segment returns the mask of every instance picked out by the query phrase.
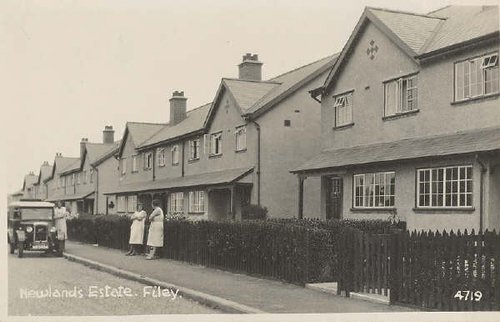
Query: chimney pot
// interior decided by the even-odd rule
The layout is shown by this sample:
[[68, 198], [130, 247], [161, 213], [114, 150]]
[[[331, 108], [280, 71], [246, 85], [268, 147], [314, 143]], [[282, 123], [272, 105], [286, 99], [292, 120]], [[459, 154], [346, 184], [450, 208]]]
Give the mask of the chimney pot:
[[262, 81], [262, 67], [263, 63], [258, 60], [258, 55], [256, 54], [246, 53], [243, 57], [243, 62], [238, 65], [239, 69], [239, 79], [245, 80], [249, 80]]
[[187, 97], [184, 96], [184, 91], [174, 91], [171, 98], [169, 99], [170, 103], [170, 119], [169, 123], [171, 127], [179, 123], [187, 117], [186, 111], [187, 109]]

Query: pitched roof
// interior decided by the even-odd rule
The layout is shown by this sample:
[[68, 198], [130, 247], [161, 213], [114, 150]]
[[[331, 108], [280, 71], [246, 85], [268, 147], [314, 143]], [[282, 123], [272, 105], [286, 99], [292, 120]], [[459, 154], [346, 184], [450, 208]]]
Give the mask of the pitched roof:
[[96, 166], [111, 157], [118, 152], [118, 150], [121, 144], [121, 140], [119, 140], [110, 145], [106, 144], [107, 149], [102, 148], [102, 150], [97, 152], [93, 152], [95, 156], [94, 158], [93, 156], [90, 162], [92, 166]]
[[34, 173], [28, 173], [30, 174], [26, 174], [23, 181], [23, 191], [26, 187], [33, 186], [38, 180], [38, 176], [33, 174]]
[[165, 142], [183, 135], [198, 131], [203, 129], [205, 120], [210, 109], [211, 103], [208, 103], [197, 108], [187, 111], [186, 118], [174, 126], [170, 126], [166, 125], [138, 146], [140, 148], [147, 147], [161, 142]]
[[256, 102], [273, 89], [280, 86], [281, 84], [276, 82], [256, 81], [236, 79], [223, 78], [222, 82], [225, 84], [243, 113], [247, 113]]
[[81, 168], [81, 162], [80, 158], [76, 158], [76, 160], [72, 163], [70, 164], [65, 168], [60, 171], [61, 174], [65, 174], [76, 171]]
[[363, 145], [347, 148], [323, 151], [291, 172], [308, 172], [321, 169], [345, 167], [346, 166], [368, 164], [378, 162], [399, 161], [420, 158], [453, 155], [500, 150], [500, 127], [493, 127], [476, 130], [459, 132], [445, 135], [440, 135], [418, 138], [410, 138], [392, 142], [367, 145]]
[[110, 194], [161, 190], [175, 188], [179, 188], [211, 185], [226, 184], [235, 182], [245, 177], [253, 171], [253, 167], [246, 168], [230, 169], [180, 177], [171, 178], [154, 181], [133, 183], [121, 186], [111, 191], [104, 191], [104, 194]]
[[104, 156], [109, 155], [110, 151], [115, 151], [119, 147], [120, 141], [116, 141], [118, 142], [103, 144], [105, 143], [86, 143], [85, 148], [86, 157], [88, 158], [90, 164], [91, 163], [92, 164], [99, 160]]
[[70, 166], [74, 164], [74, 163], [78, 161], [79, 163], [79, 158], [75, 157], [64, 157], [60, 155], [56, 155], [52, 169], [51, 175], [45, 179], [44, 178], [44, 182], [45, 182], [53, 178], [55, 172], [60, 173], [64, 171]]
[[134, 144], [137, 149], [142, 143], [168, 125], [167, 123], [155, 123], [133, 122], [126, 122], [125, 132], [119, 146], [119, 154], [121, 154], [125, 145], [126, 140], [130, 135], [130, 138]]

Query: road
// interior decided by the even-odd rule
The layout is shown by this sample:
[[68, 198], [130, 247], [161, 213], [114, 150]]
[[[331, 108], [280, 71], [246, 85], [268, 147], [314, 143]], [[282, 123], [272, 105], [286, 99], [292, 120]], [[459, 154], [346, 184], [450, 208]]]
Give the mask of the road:
[[[24, 258], [20, 259], [13, 255], [9, 255], [8, 264], [8, 314], [12, 316], [27, 315], [127, 315], [150, 314], [208, 314], [221, 312], [184, 298], [174, 290], [167, 289], [163, 290], [154, 289], [139, 283], [116, 277], [108, 273], [98, 271], [65, 259], [26, 252]], [[154, 297], [160, 293], [162, 297]]]

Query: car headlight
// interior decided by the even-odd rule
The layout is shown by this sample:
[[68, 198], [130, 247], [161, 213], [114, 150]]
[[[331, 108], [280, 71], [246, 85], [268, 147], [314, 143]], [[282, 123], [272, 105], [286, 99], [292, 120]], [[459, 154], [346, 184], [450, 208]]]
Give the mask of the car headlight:
[[55, 233], [57, 230], [54, 226], [50, 228], [50, 232], [53, 233]]
[[34, 229], [30, 226], [28, 226], [27, 225], [26, 230], [27, 233], [31, 233], [33, 230]]

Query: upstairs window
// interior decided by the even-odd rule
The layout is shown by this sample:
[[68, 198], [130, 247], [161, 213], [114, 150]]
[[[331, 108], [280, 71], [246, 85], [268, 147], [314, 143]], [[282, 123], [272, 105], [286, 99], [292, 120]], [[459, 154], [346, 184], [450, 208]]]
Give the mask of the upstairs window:
[[500, 85], [499, 78], [498, 53], [494, 53], [464, 61], [455, 63], [455, 101], [459, 101], [469, 99], [499, 92]]
[[93, 183], [94, 171], [93, 169], [90, 169], [89, 179], [90, 183]]
[[352, 124], [352, 97], [353, 93], [352, 92], [344, 94], [335, 97], [334, 107], [335, 111], [335, 119], [334, 121], [335, 127]]
[[174, 145], [171, 150], [172, 158], [172, 165], [178, 165], [179, 163], [179, 147], [178, 145]]
[[81, 173], [77, 173], [77, 184], [78, 186], [81, 182]]
[[121, 163], [121, 174], [124, 175], [126, 174], [127, 170], [127, 165], [126, 158], [122, 158], [120, 159]]
[[86, 184], [87, 182], [87, 172], [85, 169], [82, 174], [83, 178], [83, 183]]
[[222, 155], [222, 132], [217, 132], [219, 133], [215, 133], [211, 134], [210, 139], [210, 154], [213, 155]]
[[152, 152], [145, 152], [144, 155], [144, 169], [147, 170], [151, 169], [152, 168], [152, 164], [153, 158]]
[[74, 186], [75, 184], [75, 174], [72, 174], [71, 177], [71, 185]]
[[385, 116], [391, 116], [411, 111], [417, 109], [417, 75], [409, 76], [390, 81], [385, 83]]
[[190, 160], [196, 160], [200, 158], [200, 139], [198, 138], [199, 139], [194, 139], [190, 141]]
[[236, 133], [235, 131], [236, 139], [236, 151], [241, 151], [246, 150], [246, 126], [242, 126], [237, 128], [236, 129]]
[[160, 148], [157, 150], [158, 160], [158, 166], [162, 167], [165, 166], [165, 150], [164, 148]]
[[138, 171], [137, 164], [137, 155], [132, 155], [132, 172], [136, 172]]

